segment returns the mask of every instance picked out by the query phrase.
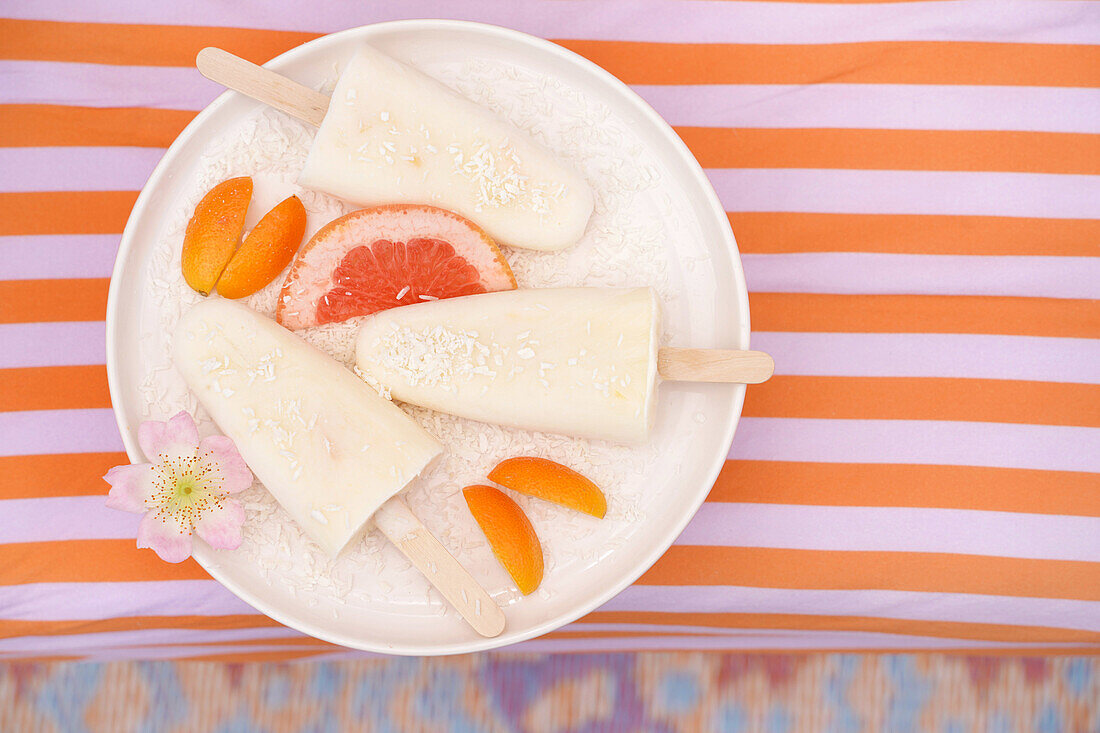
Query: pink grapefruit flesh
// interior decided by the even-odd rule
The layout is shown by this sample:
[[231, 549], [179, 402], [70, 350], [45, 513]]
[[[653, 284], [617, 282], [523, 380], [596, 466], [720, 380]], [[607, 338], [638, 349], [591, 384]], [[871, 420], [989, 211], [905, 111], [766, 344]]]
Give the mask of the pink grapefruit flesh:
[[516, 280], [495, 242], [471, 221], [449, 211], [426, 205], [389, 205], [358, 210], [327, 224], [298, 252], [281, 290], [276, 317], [280, 324], [293, 330], [345, 320], [394, 307], [432, 300], [516, 288]]

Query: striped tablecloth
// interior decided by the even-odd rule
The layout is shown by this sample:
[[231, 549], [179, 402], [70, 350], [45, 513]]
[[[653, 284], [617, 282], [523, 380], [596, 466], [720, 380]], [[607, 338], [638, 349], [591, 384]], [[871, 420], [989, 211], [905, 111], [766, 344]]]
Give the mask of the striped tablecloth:
[[216, 44], [260, 63], [323, 33], [382, 20], [443, 15], [500, 24], [555, 40], [623, 78], [674, 126], [702, 163], [728, 211], [747, 270], [755, 345], [776, 355], [777, 376], [749, 393], [730, 459], [703, 509], [670, 551], [635, 585], [574, 625], [514, 649], [533, 651], [656, 649], [1023, 649], [1053, 653], [1100, 649], [1100, 244], [1100, 6], [1090, 2], [761, 2], [685, 0], [311, 3], [30, 0], [0, 5], [0, 51], [0, 657], [185, 657], [251, 659], [348, 654], [277, 625], [232, 596], [191, 561], [171, 566], [133, 545], [137, 517], [105, 509], [103, 472], [125, 458], [110, 408], [104, 364], [104, 303], [118, 239], [137, 193], [165, 149], [193, 115], [222, 91], [191, 66], [197, 49]]

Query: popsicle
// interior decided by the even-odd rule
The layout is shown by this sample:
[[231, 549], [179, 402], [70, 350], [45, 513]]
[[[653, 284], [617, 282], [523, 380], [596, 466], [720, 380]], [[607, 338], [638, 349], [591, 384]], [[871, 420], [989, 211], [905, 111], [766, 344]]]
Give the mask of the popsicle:
[[557, 250], [570, 246], [582, 236], [594, 206], [594, 196], [587, 182], [524, 132], [431, 77], [364, 44], [348, 62], [330, 98], [216, 48], [203, 49], [197, 57], [197, 67], [207, 77], [320, 127], [298, 181], [302, 185], [332, 194], [357, 204], [430, 203], [470, 218], [502, 244], [540, 250]]
[[[486, 623], [499, 608], [430, 534], [396, 495], [441, 455], [441, 445], [400, 410], [335, 361], [270, 320], [236, 302], [213, 297], [185, 312], [173, 336], [173, 362], [201, 403], [224, 433], [233, 439], [249, 467], [305, 533], [330, 555], [335, 557], [374, 515], [379, 528], [415, 561], [414, 554], [437, 553], [423, 563], [438, 576], [464, 574], [467, 590], [458, 589], [476, 620]], [[480, 599], [475, 610], [472, 601], [474, 593]], [[442, 591], [437, 577], [428, 577]]]
[[653, 289], [560, 288], [507, 291], [415, 304], [378, 313], [366, 320], [357, 339], [357, 366], [389, 389], [394, 399], [481, 421], [522, 428], [631, 443], [645, 442], [653, 425], [658, 374], [677, 380], [760, 382], [770, 377], [773, 367], [771, 357], [761, 352], [658, 348], [659, 305]]

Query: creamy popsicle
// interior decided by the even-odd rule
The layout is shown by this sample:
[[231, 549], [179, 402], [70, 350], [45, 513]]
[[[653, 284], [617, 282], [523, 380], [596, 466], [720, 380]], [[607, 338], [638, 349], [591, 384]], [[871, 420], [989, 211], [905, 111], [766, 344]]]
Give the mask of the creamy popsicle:
[[299, 526], [330, 555], [337, 555], [381, 505], [403, 489], [441, 453], [441, 446], [397, 407], [386, 400], [339, 363], [275, 323], [240, 304], [224, 299], [208, 299], [191, 308], [182, 318], [174, 334], [173, 361], [200, 402], [225, 434], [233, 439], [247, 464]]
[[477, 420], [524, 428], [625, 442], [644, 442], [653, 423], [656, 385], [659, 307], [655, 293], [650, 288], [622, 289], [567, 288], [506, 291], [416, 304], [377, 313], [364, 323], [357, 340], [357, 366], [389, 389], [394, 399]]
[[438, 81], [368, 46], [362, 46], [347, 64], [337, 84], [299, 180], [300, 185], [324, 191], [358, 204], [428, 203], [463, 214], [503, 244], [539, 250], [557, 250], [574, 244], [582, 235], [595, 204], [591, 188], [579, 174], [565, 166], [522, 131]]

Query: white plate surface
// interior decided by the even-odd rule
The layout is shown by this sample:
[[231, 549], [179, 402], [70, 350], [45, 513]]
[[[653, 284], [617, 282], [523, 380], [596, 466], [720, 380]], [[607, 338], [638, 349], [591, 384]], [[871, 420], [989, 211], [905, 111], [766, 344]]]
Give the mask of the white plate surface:
[[[334, 599], [306, 599], [267, 581], [247, 559], [197, 544], [195, 558], [222, 584], [264, 614], [303, 632], [345, 646], [373, 651], [417, 655], [462, 653], [497, 647], [542, 635], [594, 610], [639, 577], [669, 547], [701, 505], [725, 460], [744, 398], [744, 386], [662, 384], [655, 440], [677, 445], [650, 466], [648, 475], [636, 477], [646, 486], [640, 522], [617, 530], [615, 547], [592, 561], [553, 568], [555, 593], [510, 600], [505, 609], [509, 625], [502, 636], [490, 640], [475, 635], [452, 611], [441, 617], [406, 596], [391, 602], [347, 603]], [[364, 41], [431, 74], [433, 66], [478, 60], [507, 64], [553, 78], [605, 106], [645, 144], [661, 174], [655, 195], [672, 205], [691, 245], [669, 245], [670, 273], [685, 296], [677, 305], [676, 344], [706, 347], [749, 348], [748, 301], [742, 268], [726, 215], [700, 167], [670, 127], [623, 83], [581, 57], [543, 40], [502, 28], [458, 21], [411, 20], [365, 26], [316, 39], [273, 59], [267, 66], [310, 86], [318, 85]], [[107, 313], [107, 366], [115, 413], [128, 454], [136, 462], [145, 460], [135, 438], [144, 407], [138, 386], [150, 368], [141, 345], [157, 322], [144, 284], [152, 251], [188, 190], [189, 177], [207, 144], [257, 109], [257, 104], [235, 93], [225, 93], [206, 109], [178, 137], [150, 178], [134, 208], [124, 234], [111, 284]], [[499, 568], [471, 568], [487, 585], [502, 578]]]

